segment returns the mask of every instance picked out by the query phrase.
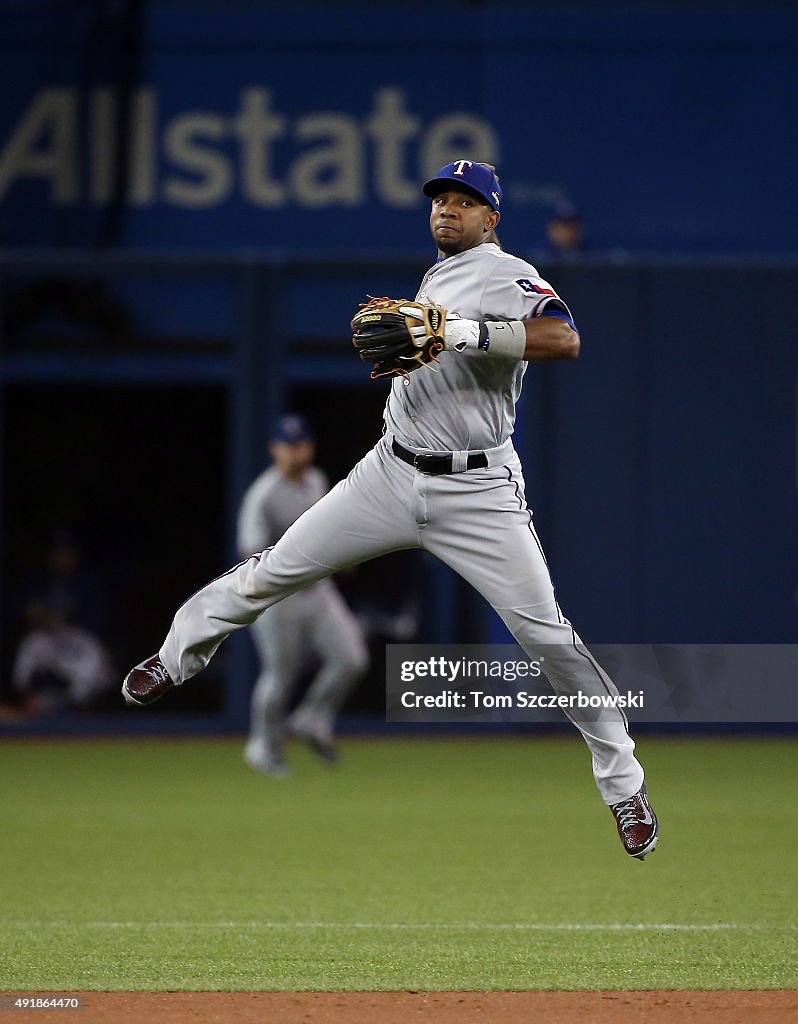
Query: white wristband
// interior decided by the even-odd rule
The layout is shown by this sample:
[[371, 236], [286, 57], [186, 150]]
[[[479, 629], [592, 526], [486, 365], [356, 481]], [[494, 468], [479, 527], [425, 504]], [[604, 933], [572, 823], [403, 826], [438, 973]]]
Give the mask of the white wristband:
[[465, 349], [475, 349], [518, 360], [523, 359], [526, 346], [526, 333], [523, 321], [490, 321], [483, 323], [449, 314], [446, 321], [445, 348], [461, 352]]
[[495, 355], [522, 360], [526, 349], [526, 334], [524, 322], [519, 320], [511, 321], [490, 321], [483, 324], [480, 340], [479, 347]]

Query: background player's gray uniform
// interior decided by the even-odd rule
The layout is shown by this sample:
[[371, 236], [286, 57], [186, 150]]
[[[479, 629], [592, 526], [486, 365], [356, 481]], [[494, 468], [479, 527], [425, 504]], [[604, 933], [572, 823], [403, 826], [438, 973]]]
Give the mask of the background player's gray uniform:
[[[262, 667], [253, 691], [247, 759], [254, 764], [281, 760], [286, 708], [310, 650], [321, 659], [321, 666], [291, 718], [291, 728], [331, 740], [336, 714], [367, 665], [368, 655], [358, 624], [331, 580], [322, 580], [268, 610], [252, 624], [253, 637]], [[243, 498], [238, 517], [238, 545], [242, 557], [274, 545], [296, 520], [329, 490], [325, 474], [315, 466], [307, 467], [299, 478], [289, 478], [273, 465], [252, 482]]]
[[[526, 504], [520, 463], [511, 441], [515, 404], [527, 364], [481, 351], [443, 352], [438, 372], [423, 368], [412, 375], [408, 384], [394, 380], [385, 411], [386, 434], [341, 483], [300, 518], [271, 551], [251, 557], [194, 595], [178, 612], [159, 656], [173, 680], [182, 682], [203, 668], [223, 638], [290, 593], [341, 569], [394, 549], [422, 547], [453, 567], [491, 603], [531, 658], [545, 649], [547, 673], [556, 693], [604, 696], [617, 691], [583, 646], [556, 603], [548, 568]], [[538, 315], [556, 296], [530, 265], [488, 242], [439, 261], [426, 275], [417, 296], [476, 320], [526, 318]], [[639, 791], [644, 778], [621, 710], [576, 723], [590, 748], [597, 787], [608, 805], [627, 799]], [[421, 473], [393, 454], [392, 438], [416, 452], [452, 454], [454, 473], [434, 476]], [[488, 467], [465, 471], [469, 451], [485, 451]]]

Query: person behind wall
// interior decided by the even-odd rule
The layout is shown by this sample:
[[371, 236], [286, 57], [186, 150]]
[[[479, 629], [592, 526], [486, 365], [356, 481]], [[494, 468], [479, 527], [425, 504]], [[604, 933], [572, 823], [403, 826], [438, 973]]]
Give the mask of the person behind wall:
[[116, 670], [101, 635], [105, 600], [93, 575], [82, 567], [82, 550], [73, 534], [64, 528], [55, 532], [46, 553], [43, 566], [31, 573], [23, 586], [22, 615], [25, 632], [16, 650], [11, 671], [11, 681], [27, 713], [45, 714], [68, 709], [90, 707], [111, 687]]
[[566, 202], [561, 202], [555, 207], [546, 223], [546, 245], [545, 254], [565, 258], [578, 255], [590, 249], [586, 236], [584, 222], [581, 214], [573, 204]]

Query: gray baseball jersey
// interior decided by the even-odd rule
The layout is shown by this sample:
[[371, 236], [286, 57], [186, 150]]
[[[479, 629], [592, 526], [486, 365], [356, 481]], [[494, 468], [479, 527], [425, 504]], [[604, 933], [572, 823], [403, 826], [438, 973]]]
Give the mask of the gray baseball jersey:
[[[438, 367], [416, 370], [407, 383], [394, 382], [385, 410], [386, 434], [340, 483], [296, 521], [272, 549], [248, 558], [192, 596], [179, 610], [159, 655], [171, 678], [180, 684], [201, 669], [229, 633], [254, 621], [261, 613], [293, 593], [343, 568], [397, 549], [420, 548], [444, 561], [481, 593], [502, 618], [521, 647], [534, 659], [545, 648], [548, 677], [557, 695], [583, 694], [601, 701], [618, 690], [584, 647], [557, 603], [547, 564], [525, 498], [522, 468], [511, 441], [515, 405], [526, 363], [483, 351], [445, 352]], [[530, 265], [488, 242], [438, 262], [425, 277], [418, 295], [474, 320], [529, 318], [560, 299]], [[642, 786], [643, 776], [622, 710], [614, 708], [591, 718], [572, 718], [591, 751], [595, 782], [608, 805], [630, 798]], [[414, 451], [451, 452], [451, 472], [429, 475], [402, 460], [393, 449], [393, 438]], [[486, 465], [468, 470], [468, 450], [484, 451]]]
[[[446, 363], [436, 372], [414, 373], [410, 386], [395, 378], [386, 406], [385, 421], [388, 431], [407, 447], [432, 452], [491, 449], [499, 446], [511, 436], [515, 420], [515, 405], [520, 394], [527, 362], [491, 356], [479, 351], [447, 352], [440, 357]], [[489, 242], [439, 261], [426, 274], [417, 295], [417, 301], [436, 304], [472, 320], [526, 319], [540, 314], [548, 303], [562, 301], [531, 265]]]

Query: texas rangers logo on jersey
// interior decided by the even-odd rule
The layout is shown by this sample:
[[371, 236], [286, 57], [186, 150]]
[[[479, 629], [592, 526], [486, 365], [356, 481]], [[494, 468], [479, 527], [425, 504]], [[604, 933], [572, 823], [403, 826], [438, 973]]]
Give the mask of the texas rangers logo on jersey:
[[518, 279], [514, 282], [527, 294], [538, 294], [558, 297], [556, 292], [554, 290], [540, 286], [527, 279]]

